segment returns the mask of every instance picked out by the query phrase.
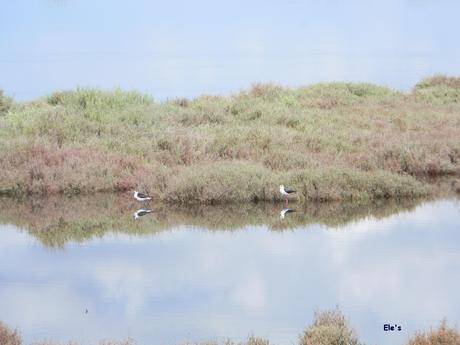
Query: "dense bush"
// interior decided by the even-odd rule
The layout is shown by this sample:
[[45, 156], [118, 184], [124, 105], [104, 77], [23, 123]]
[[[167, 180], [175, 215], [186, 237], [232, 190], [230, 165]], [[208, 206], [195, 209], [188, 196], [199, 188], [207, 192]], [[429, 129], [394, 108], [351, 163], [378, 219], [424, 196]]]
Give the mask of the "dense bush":
[[460, 345], [460, 332], [457, 330], [448, 326], [446, 321], [442, 321], [440, 325], [437, 329], [432, 329], [426, 332], [418, 332], [413, 338], [408, 341], [407, 345]]
[[11, 98], [5, 95], [4, 94], [3, 90], [0, 89], [0, 116], [6, 114], [11, 107], [13, 102]]
[[14, 331], [10, 329], [4, 324], [0, 321], [0, 345], [21, 345], [22, 343], [22, 339], [17, 331], [15, 329]]
[[313, 324], [307, 327], [300, 339], [300, 345], [358, 345], [360, 344], [354, 332], [350, 327], [343, 313], [338, 309], [321, 312], [319, 311], [315, 312], [315, 318]]
[[425, 79], [418, 83], [414, 88], [414, 92], [416, 96], [422, 99], [431, 103], [441, 103], [445, 104], [454, 103], [460, 103], [460, 77], [449, 77], [441, 75], [437, 75], [430, 78]]

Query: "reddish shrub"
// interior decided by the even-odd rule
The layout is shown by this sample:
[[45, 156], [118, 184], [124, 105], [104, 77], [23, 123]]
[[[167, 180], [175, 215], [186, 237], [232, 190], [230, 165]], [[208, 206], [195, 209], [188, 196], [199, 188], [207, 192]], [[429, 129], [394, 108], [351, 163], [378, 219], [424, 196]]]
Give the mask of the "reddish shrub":
[[19, 334], [16, 330], [12, 331], [4, 324], [0, 321], [0, 345], [20, 345], [22, 344], [22, 340]]
[[428, 332], [418, 332], [413, 338], [408, 341], [407, 345], [460, 345], [460, 333], [456, 329], [450, 328], [444, 319], [441, 323], [438, 329], [433, 329]]

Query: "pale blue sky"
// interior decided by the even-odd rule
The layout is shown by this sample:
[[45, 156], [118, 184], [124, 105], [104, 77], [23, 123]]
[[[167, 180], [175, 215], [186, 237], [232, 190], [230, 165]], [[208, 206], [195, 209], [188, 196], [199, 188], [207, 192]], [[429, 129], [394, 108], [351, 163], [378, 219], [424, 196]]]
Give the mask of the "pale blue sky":
[[336, 0], [314, 1], [290, 0], [245, 1], [239, 0], [219, 2], [209, 0], [156, 2], [143, 0], [129, 1], [105, 0], [17, 0], [2, 2], [0, 17], [0, 87], [19, 100], [29, 99], [47, 94], [58, 89], [85, 87], [136, 89], [150, 94], [159, 100], [179, 96], [191, 97], [202, 94], [227, 94], [249, 86], [253, 83], [269, 81], [291, 86], [303, 85], [321, 81], [362, 81], [385, 84], [405, 91], [421, 78], [436, 73], [460, 75], [460, 44], [458, 44], [460, 1], [408, 0], [372, 1], [357, 0], [343, 1]]

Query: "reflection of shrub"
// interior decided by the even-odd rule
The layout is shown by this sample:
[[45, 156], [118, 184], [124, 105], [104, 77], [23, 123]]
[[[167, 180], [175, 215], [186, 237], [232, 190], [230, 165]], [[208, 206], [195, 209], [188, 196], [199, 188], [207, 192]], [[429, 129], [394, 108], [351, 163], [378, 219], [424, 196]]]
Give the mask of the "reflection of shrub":
[[300, 339], [300, 345], [356, 345], [360, 344], [352, 329], [350, 328], [346, 319], [342, 312], [338, 309], [323, 312], [317, 311], [315, 313], [315, 319], [312, 325], [307, 327]]
[[409, 341], [406, 345], [456, 345], [460, 344], [460, 333], [456, 329], [450, 328], [444, 319], [438, 329], [433, 329], [428, 332], [419, 332], [411, 339]]
[[0, 321], [0, 345], [20, 345], [22, 344], [22, 340], [20, 336], [16, 330], [14, 331], [10, 330], [7, 326]]

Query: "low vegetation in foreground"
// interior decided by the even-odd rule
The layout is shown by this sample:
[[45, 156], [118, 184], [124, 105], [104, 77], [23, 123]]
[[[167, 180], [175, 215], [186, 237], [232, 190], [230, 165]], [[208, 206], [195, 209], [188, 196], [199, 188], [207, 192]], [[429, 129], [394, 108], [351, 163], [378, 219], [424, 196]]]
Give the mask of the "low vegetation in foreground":
[[451, 175], [460, 177], [460, 79], [437, 76], [420, 82], [408, 93], [401, 93], [384, 87], [367, 84], [338, 83], [320, 84], [293, 89], [272, 85], [255, 85], [250, 89], [231, 96], [203, 96], [192, 100], [180, 99], [158, 103], [142, 94], [117, 90], [110, 92], [88, 89], [58, 92], [28, 103], [15, 103], [0, 92], [0, 194], [9, 195], [106, 192], [139, 189], [153, 194], [158, 200], [179, 203], [221, 203], [279, 199], [278, 185], [283, 184], [296, 187], [299, 200], [347, 200], [388, 198], [432, 194], [424, 177]]
[[[315, 312], [315, 316], [312, 324], [306, 327], [302, 334], [299, 336], [298, 345], [366, 345], [359, 341], [355, 332], [350, 326], [346, 318], [338, 307], [332, 310], [320, 312], [320, 311]], [[460, 344], [460, 335], [459, 331], [448, 326], [444, 320], [437, 329], [432, 329], [428, 332], [418, 332], [407, 341], [404, 345], [456, 345]], [[19, 331], [11, 329], [0, 321], [0, 345], [22, 345], [23, 341]], [[273, 344], [267, 339], [257, 337], [253, 336], [249, 336], [246, 341], [240, 342], [235, 342], [227, 340], [221, 344], [225, 345], [268, 345]], [[97, 344], [101, 345], [136, 345], [135, 341], [131, 339], [120, 341], [102, 341]], [[49, 341], [35, 342], [31, 345], [59, 345], [60, 343]], [[185, 343], [185, 344], [208, 345], [218, 345], [220, 342], [212, 341], [196, 343]], [[78, 345], [78, 343], [73, 342], [69, 342], [68, 345]]]
[[406, 345], [449, 345], [460, 344], [460, 335], [459, 331], [455, 329], [448, 326], [445, 320], [443, 320], [437, 329], [432, 329], [427, 332], [418, 332]]

